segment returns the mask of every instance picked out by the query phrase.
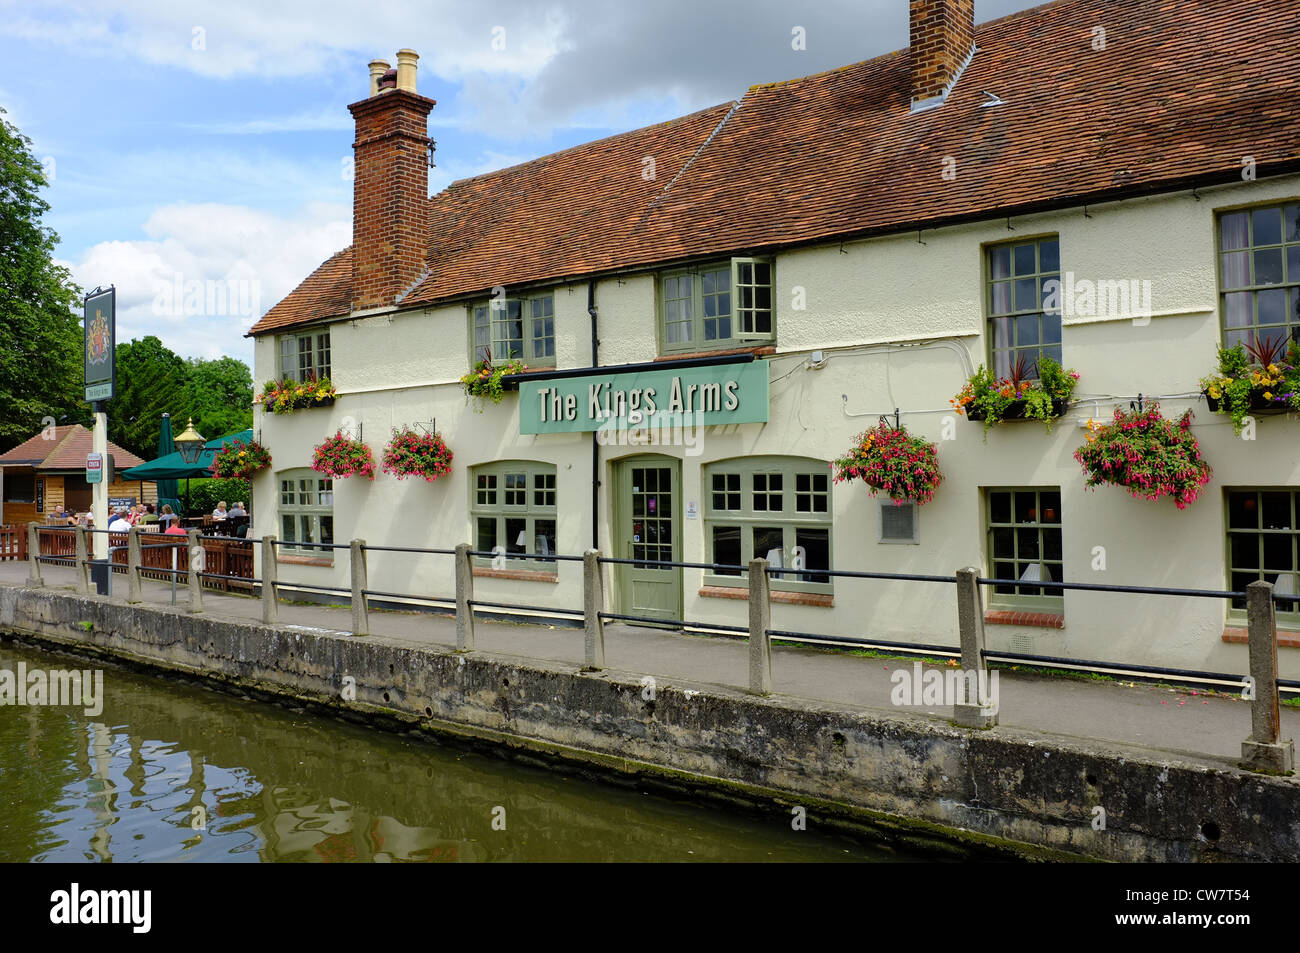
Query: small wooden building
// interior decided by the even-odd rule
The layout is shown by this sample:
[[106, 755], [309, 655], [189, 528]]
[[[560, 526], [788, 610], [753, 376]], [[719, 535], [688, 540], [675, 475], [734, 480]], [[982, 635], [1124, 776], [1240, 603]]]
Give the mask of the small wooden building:
[[[92, 488], [85, 478], [85, 459], [93, 448], [93, 433], [81, 424], [49, 428], [0, 456], [0, 524], [21, 524], [32, 520], [43, 521], [61, 504], [68, 511], [82, 513], [91, 509]], [[109, 488], [110, 506], [157, 501], [156, 483], [127, 482], [115, 477]], [[110, 442], [107, 450], [114, 458], [115, 471], [119, 472], [144, 462], [141, 458]]]

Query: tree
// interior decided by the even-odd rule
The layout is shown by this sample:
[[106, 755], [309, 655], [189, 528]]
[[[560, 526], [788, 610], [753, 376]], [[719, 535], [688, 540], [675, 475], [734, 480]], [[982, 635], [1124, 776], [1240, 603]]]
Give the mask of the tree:
[[249, 366], [234, 358], [224, 357], [213, 360], [193, 360], [189, 362], [189, 377], [184, 396], [185, 416], [193, 418], [196, 428], [207, 437], [212, 438], [252, 427], [253, 388]]
[[82, 397], [80, 290], [72, 281], [69, 271], [52, 260], [59, 237], [40, 222], [50, 207], [38, 191], [47, 184], [42, 167], [31, 152], [31, 142], [3, 117], [5, 111], [0, 107], [0, 451], [6, 450], [43, 429], [45, 418], [85, 420], [87, 411]]

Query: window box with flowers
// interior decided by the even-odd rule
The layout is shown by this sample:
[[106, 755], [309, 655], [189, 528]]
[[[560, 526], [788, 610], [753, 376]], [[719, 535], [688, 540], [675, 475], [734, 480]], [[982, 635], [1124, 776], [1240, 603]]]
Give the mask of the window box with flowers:
[[863, 480], [873, 496], [882, 491], [898, 506], [913, 501], [919, 506], [931, 501], [942, 478], [937, 462], [937, 452], [934, 444], [910, 435], [905, 426], [894, 427], [882, 419], [878, 425], [856, 437], [853, 445], [844, 456], [832, 461], [835, 482]]
[[384, 451], [382, 459], [382, 469], [401, 480], [409, 476], [422, 478], [428, 482], [433, 482], [440, 476], [450, 473], [453, 454], [439, 433], [430, 434], [407, 428], [394, 428], [392, 437]]
[[1279, 413], [1290, 410], [1300, 411], [1300, 349], [1294, 340], [1273, 336], [1262, 339], [1256, 338], [1254, 344], [1235, 343], [1231, 348], [1220, 348], [1218, 352], [1218, 372], [1200, 381], [1210, 412], [1224, 414], [1231, 418], [1235, 432], [1240, 434], [1247, 415], [1259, 413]]
[[486, 356], [483, 360], [479, 361], [470, 372], [459, 380], [465, 387], [467, 398], [475, 400], [475, 409], [481, 413], [484, 401], [500, 403], [504, 394], [502, 379], [506, 376], [525, 372], [529, 368], [522, 361], [514, 360], [494, 364], [490, 356]]
[[316, 447], [313, 454], [312, 469], [333, 478], [345, 478], [357, 475], [365, 476], [369, 481], [374, 479], [374, 462], [371, 448], [362, 441], [345, 436], [341, 430]]
[[1191, 410], [1186, 411], [1176, 423], [1160, 414], [1158, 402], [1143, 411], [1116, 411], [1112, 424], [1099, 425], [1090, 421], [1087, 442], [1073, 454], [1087, 476], [1086, 487], [1091, 488], [1105, 484], [1123, 486], [1135, 498], [1153, 501], [1169, 495], [1179, 510], [1195, 501], [1212, 476], [1212, 469], [1200, 454], [1199, 442], [1190, 432]]
[[254, 402], [259, 403], [269, 412], [277, 414], [287, 414], [299, 409], [329, 406], [335, 402], [336, 392], [329, 378], [312, 379], [300, 382], [288, 379], [278, 381], [267, 381], [264, 385], [263, 393], [257, 396]]
[[[1008, 420], [1043, 419], [1050, 433], [1053, 420], [1065, 415], [1079, 377], [1074, 370], [1066, 370], [1052, 358], [1044, 356], [1038, 359], [1034, 368], [1023, 354], [1012, 367], [1008, 377], [998, 378], [982, 364], [959, 393], [949, 401], [959, 414], [964, 414], [970, 421], [983, 421], [985, 435], [997, 423]], [[1031, 375], [1032, 371], [1038, 372], [1035, 380]]]
[[216, 477], [248, 479], [257, 472], [270, 467], [272, 461], [269, 451], [255, 440], [245, 443], [237, 439], [226, 444], [215, 454], [211, 468]]

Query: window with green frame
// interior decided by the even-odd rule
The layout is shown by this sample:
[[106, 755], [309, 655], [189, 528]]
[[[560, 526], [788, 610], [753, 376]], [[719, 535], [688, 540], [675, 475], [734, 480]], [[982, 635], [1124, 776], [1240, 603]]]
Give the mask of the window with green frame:
[[697, 351], [775, 340], [774, 275], [771, 260], [751, 258], [734, 258], [729, 261], [715, 262], [662, 273], [659, 279], [659, 323], [661, 346], [664, 353]]
[[[507, 559], [505, 569], [555, 570], [555, 561], [539, 558], [556, 552], [556, 465], [530, 461], [501, 461], [470, 468], [471, 513], [474, 529], [474, 549], [486, 552], [494, 551], [500, 545], [506, 553], [537, 554], [537, 559]], [[476, 563], [483, 566], [491, 566], [492, 557], [475, 557]]]
[[[705, 535], [708, 562], [724, 566], [746, 567], [752, 558], [767, 558], [773, 569], [784, 568], [799, 571], [771, 576], [772, 589], [832, 593], [831, 577], [823, 571], [831, 569], [832, 494], [830, 469], [827, 462], [804, 458], [775, 456], [738, 458], [714, 463], [704, 467], [702, 490], [705, 500]], [[747, 571], [737, 568], [705, 571], [705, 584], [724, 586], [748, 585]]]
[[988, 559], [992, 578], [1015, 581], [995, 585], [989, 602], [996, 605], [1061, 611], [1064, 604], [1061, 590], [1044, 588], [1031, 583], [1045, 581], [1062, 581], [1061, 495], [1058, 488], [985, 488]]
[[547, 293], [521, 297], [498, 297], [471, 307], [472, 364], [489, 358], [493, 362], [520, 360], [532, 367], [555, 366], [555, 326], [553, 293]]
[[[1277, 594], [1300, 595], [1300, 492], [1292, 489], [1251, 489], [1225, 490], [1227, 513], [1227, 557], [1229, 585], [1232, 591], [1244, 591], [1250, 583], [1260, 580], [1271, 582]], [[1289, 627], [1300, 628], [1300, 603], [1277, 602], [1277, 620]], [[1234, 619], [1245, 620], [1246, 601], [1244, 597], [1232, 601], [1231, 608]]]
[[1228, 347], [1272, 339], [1283, 343], [1289, 338], [1300, 340], [1300, 202], [1222, 213], [1219, 218], [1220, 294], [1224, 344]]
[[1061, 361], [1060, 259], [1058, 237], [1052, 237], [998, 244], [985, 248], [986, 301], [991, 370], [1000, 377], [1008, 376], [1020, 357], [1025, 359], [1029, 378], [1037, 378], [1037, 361], [1044, 356]]
[[332, 480], [309, 468], [281, 471], [278, 475], [280, 490], [279, 502], [280, 552], [289, 555], [303, 555], [333, 560], [333, 550], [320, 544], [333, 544], [333, 497]]
[[299, 382], [329, 378], [331, 374], [330, 334], [328, 330], [294, 335], [284, 335], [279, 338], [280, 357], [279, 362], [280, 380], [288, 379]]

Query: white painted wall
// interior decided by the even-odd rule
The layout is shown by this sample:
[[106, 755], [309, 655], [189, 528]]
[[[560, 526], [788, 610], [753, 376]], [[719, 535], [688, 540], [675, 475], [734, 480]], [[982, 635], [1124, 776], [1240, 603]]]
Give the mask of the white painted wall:
[[[704, 504], [700, 486], [702, 464], [742, 454], [788, 454], [831, 460], [882, 413], [900, 407], [911, 431], [938, 442], [945, 483], [921, 513], [920, 543], [907, 546], [876, 543], [876, 502], [860, 484], [834, 486], [834, 567], [933, 574], [986, 563], [980, 487], [1037, 485], [1061, 487], [1066, 578], [1077, 581], [1226, 589], [1222, 493], [1228, 486], [1300, 486], [1300, 422], [1280, 416], [1260, 420], [1257, 441], [1244, 442], [1196, 396], [1162, 400], [1169, 416], [1196, 409], [1195, 431], [1216, 474], [1201, 500], [1181, 512], [1170, 502], [1135, 501], [1115, 487], [1086, 492], [1073, 452], [1084, 440], [1077, 418], [1109, 415], [1133, 395], [1191, 394], [1214, 365], [1219, 330], [1214, 229], [1219, 208], [1300, 198], [1300, 176], [1221, 189], [1024, 218], [926, 232], [889, 238], [788, 252], [777, 259], [778, 354], [769, 361], [773, 383], [769, 423], [710, 429], [697, 456], [683, 456], [683, 498]], [[591, 540], [590, 435], [519, 436], [515, 395], [479, 414], [468, 405], [457, 379], [469, 366], [466, 308], [455, 306], [336, 323], [331, 327], [334, 380], [341, 396], [332, 408], [256, 417], [277, 469], [309, 465], [313, 446], [344, 423], [360, 421], [377, 458], [393, 426], [434, 418], [456, 455], [454, 473], [432, 485], [380, 475], [373, 481], [339, 480], [335, 500], [336, 537], [392, 545], [449, 548], [470, 538], [468, 465], [514, 458], [553, 462], [558, 468], [560, 552], [579, 554]], [[1049, 435], [1038, 422], [1004, 424], [982, 439], [982, 426], [954, 417], [948, 403], [975, 364], [983, 363], [982, 245], [1046, 234], [1059, 234], [1063, 270], [1090, 280], [1143, 278], [1151, 280], [1153, 318], [1070, 318], [1063, 334], [1064, 363], [1080, 372], [1079, 403]], [[1225, 606], [1218, 601], [1073, 592], [1065, 595], [1066, 628], [1059, 630], [990, 626], [990, 646], [1036, 653], [1244, 673], [1245, 646], [1224, 644]], [[922, 642], [956, 642], [956, 608], [950, 586], [838, 580], [834, 608], [774, 605], [774, 627]], [[655, 279], [647, 274], [598, 283], [602, 365], [656, 358]], [[372, 554], [372, 588], [453, 594], [449, 557]], [[560, 563], [558, 583], [478, 578], [477, 598], [581, 607], [580, 565]], [[590, 364], [585, 282], [555, 289], [559, 367]], [[745, 602], [698, 597], [701, 572], [685, 571], [685, 615], [690, 620], [744, 624]], [[347, 586], [347, 555], [340, 553], [333, 568], [282, 566], [281, 579]], [[257, 534], [276, 532], [276, 477], [264, 473], [255, 480]], [[602, 448], [601, 539], [610, 539], [611, 459], [637, 449]], [[704, 520], [684, 521], [684, 560], [705, 560]], [[256, 380], [275, 376], [273, 338], [255, 345]], [[1300, 677], [1300, 652], [1281, 650], [1283, 675]], [[812, 348], [831, 355], [822, 370], [803, 367]], [[1090, 569], [1097, 545], [1107, 550], [1106, 572]], [[794, 287], [805, 289], [807, 310], [791, 310]]]

